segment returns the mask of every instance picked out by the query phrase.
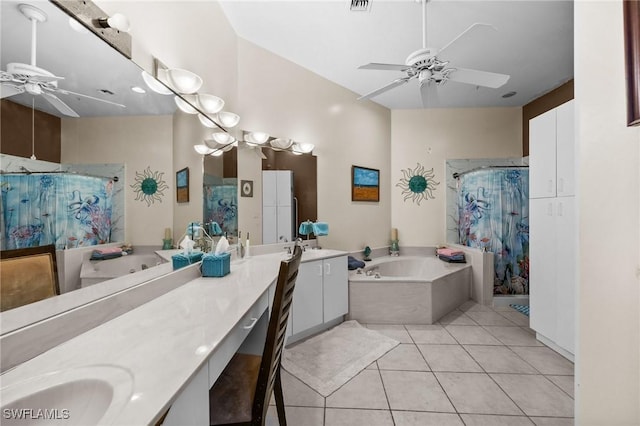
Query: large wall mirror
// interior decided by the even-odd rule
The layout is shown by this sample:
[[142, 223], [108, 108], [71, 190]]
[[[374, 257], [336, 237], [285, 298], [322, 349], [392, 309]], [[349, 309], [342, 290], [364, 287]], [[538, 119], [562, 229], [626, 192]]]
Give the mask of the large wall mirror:
[[[0, 4], [1, 30], [1, 126], [2, 178], [19, 175], [38, 176], [37, 171], [68, 172], [72, 174], [113, 178], [107, 191], [98, 192], [85, 188], [70, 188], [64, 214], [82, 221], [104, 197], [113, 195], [113, 209], [111, 221], [111, 241], [125, 241], [125, 236], [154, 234], [153, 244], [161, 245], [164, 227], [148, 225], [154, 219], [168, 227], [172, 223], [174, 200], [166, 193], [162, 199], [159, 187], [151, 195], [139, 184], [140, 200], [126, 198], [127, 208], [125, 213], [124, 192], [136, 182], [132, 179], [140, 174], [158, 177], [161, 171], [167, 187], [174, 187], [173, 138], [174, 119], [178, 114], [173, 94], [165, 95], [154, 92], [146, 84], [142, 69], [94, 34], [78, 24], [52, 2], [32, 1], [36, 9], [21, 5], [30, 1], [3, 0]], [[19, 213], [21, 209], [29, 222], [19, 225], [26, 231], [40, 232], [53, 226], [55, 218], [43, 205], [51, 206], [52, 200], [33, 190], [25, 190], [25, 195], [12, 206], [8, 194], [16, 188], [3, 182], [2, 211]], [[65, 249], [78, 248], [85, 237], [63, 238], [56, 236], [49, 243]], [[43, 85], [19, 75], [23, 68], [36, 67]], [[102, 238], [97, 230], [85, 244], [101, 243]], [[192, 126], [202, 127], [196, 116], [189, 116]], [[158, 207], [152, 215], [146, 208], [155, 202]], [[2, 222], [2, 236], [6, 238], [4, 214]], [[2, 249], [16, 248], [15, 240], [10, 248], [5, 241]], [[193, 195], [199, 204], [201, 198], [197, 193]], [[32, 40], [34, 20], [36, 39]], [[176, 229], [176, 239], [182, 230]]]

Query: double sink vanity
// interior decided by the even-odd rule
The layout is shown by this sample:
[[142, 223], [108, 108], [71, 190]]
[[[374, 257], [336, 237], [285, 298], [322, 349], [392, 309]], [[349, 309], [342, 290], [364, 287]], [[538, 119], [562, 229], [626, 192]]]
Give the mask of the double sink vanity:
[[[162, 280], [172, 282], [165, 292], [72, 338], [64, 339], [53, 347], [4, 371], [1, 376], [2, 425], [46, 424], [43, 419], [51, 419], [55, 424], [82, 425], [98, 424], [129, 425], [154, 424], [166, 414], [163, 425], [209, 425], [208, 391], [236, 351], [261, 354], [267, 328], [269, 307], [272, 300], [280, 263], [287, 255], [279, 251], [231, 262], [231, 274], [221, 278], [201, 278], [198, 264], [191, 265], [123, 292], [119, 300], [127, 300], [126, 292], [150, 290]], [[298, 276], [288, 331], [288, 344], [341, 322], [348, 309], [347, 252], [323, 249], [304, 251]], [[3, 351], [13, 351], [13, 346], [38, 345], [26, 327], [10, 333], [14, 339], [3, 341]], [[73, 318], [73, 309], [46, 320], [57, 329]], [[92, 308], [84, 306], [86, 316], [103, 317], [99, 301]]]

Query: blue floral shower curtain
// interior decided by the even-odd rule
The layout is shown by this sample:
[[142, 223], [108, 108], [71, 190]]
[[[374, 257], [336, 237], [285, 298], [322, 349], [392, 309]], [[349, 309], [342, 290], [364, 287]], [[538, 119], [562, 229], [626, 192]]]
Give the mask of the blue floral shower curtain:
[[237, 193], [238, 189], [237, 185], [225, 184], [221, 185], [204, 185], [204, 222], [208, 223], [212, 221], [218, 223], [224, 233], [228, 233], [228, 235], [237, 235], [238, 229], [237, 204]]
[[57, 174], [0, 175], [1, 194], [0, 205], [1, 235], [0, 242], [3, 250], [53, 244], [59, 249], [87, 246], [110, 242], [113, 181], [110, 179], [61, 173]]
[[458, 228], [460, 244], [493, 252], [495, 269], [494, 286], [494, 294], [529, 294], [529, 243], [528, 170], [524, 168], [510, 168], [508, 169], [490, 169], [474, 171], [460, 176], [458, 191]]

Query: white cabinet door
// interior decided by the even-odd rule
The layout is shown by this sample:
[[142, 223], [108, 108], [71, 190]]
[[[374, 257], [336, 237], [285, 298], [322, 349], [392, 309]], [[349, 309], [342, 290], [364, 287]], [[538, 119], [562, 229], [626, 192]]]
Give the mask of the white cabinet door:
[[262, 171], [262, 187], [263, 191], [262, 196], [262, 202], [263, 206], [277, 206], [277, 176], [275, 171]]
[[277, 207], [273, 206], [263, 206], [262, 211], [263, 218], [262, 219], [262, 243], [267, 244], [278, 243], [278, 238]]
[[293, 297], [292, 314], [292, 333], [296, 334], [323, 323], [323, 287], [322, 283], [323, 275], [323, 264], [321, 260], [311, 262], [307, 262], [300, 264]]
[[277, 175], [277, 204], [280, 206], [292, 206], [293, 190], [293, 175], [292, 171], [286, 170], [274, 171]]
[[293, 217], [293, 211], [291, 205], [287, 206], [277, 206], [277, 239], [273, 242], [289, 241], [293, 241], [292, 229]]
[[530, 167], [529, 174], [529, 194], [530, 198], [556, 197], [556, 110], [551, 110], [530, 120], [529, 125], [529, 163]]
[[556, 229], [555, 225], [556, 203], [556, 198], [542, 198], [538, 199], [530, 199], [529, 209], [530, 221], [530, 278], [530, 327], [551, 340], [555, 340], [556, 333], [557, 313], [556, 273], [555, 269], [557, 253], [556, 248]]
[[575, 210], [575, 197], [562, 197], [556, 199], [557, 213], [555, 226], [555, 231], [557, 239], [556, 252], [556, 268], [557, 306], [557, 329], [555, 343], [570, 352], [575, 354], [575, 312], [577, 253], [577, 224]]
[[574, 101], [570, 101], [556, 108], [556, 121], [557, 169], [556, 173], [557, 185], [557, 197], [571, 196], [575, 195], [575, 141], [574, 118]]
[[323, 294], [324, 308], [324, 322], [328, 322], [345, 314], [348, 312], [348, 279], [347, 256], [343, 256], [334, 258], [325, 259], [323, 264], [324, 268]]

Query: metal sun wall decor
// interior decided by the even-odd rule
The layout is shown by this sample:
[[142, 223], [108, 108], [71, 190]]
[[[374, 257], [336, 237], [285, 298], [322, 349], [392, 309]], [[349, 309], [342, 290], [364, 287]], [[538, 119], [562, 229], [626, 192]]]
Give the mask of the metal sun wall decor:
[[148, 207], [156, 201], [162, 202], [162, 198], [164, 195], [164, 190], [168, 189], [168, 186], [163, 179], [164, 172], [152, 172], [149, 165], [143, 172], [136, 172], [135, 183], [129, 186], [136, 192], [136, 196], [135, 200], [145, 201]]
[[402, 169], [403, 177], [396, 185], [402, 189], [402, 193], [404, 196], [404, 201], [410, 199], [419, 205], [422, 200], [435, 199], [433, 192], [439, 183], [434, 180], [435, 177], [433, 169], [426, 170], [423, 166], [418, 163], [415, 169]]

